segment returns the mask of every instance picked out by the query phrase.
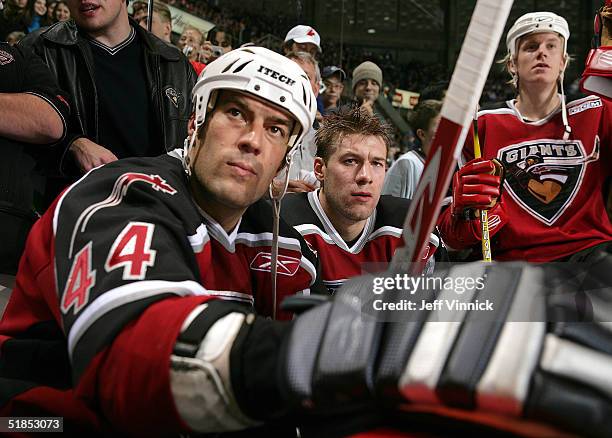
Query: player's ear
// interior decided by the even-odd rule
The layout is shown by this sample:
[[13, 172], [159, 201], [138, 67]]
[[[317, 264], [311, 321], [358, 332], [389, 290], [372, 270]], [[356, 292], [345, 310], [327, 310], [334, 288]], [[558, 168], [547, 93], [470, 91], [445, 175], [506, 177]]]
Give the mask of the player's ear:
[[511, 57], [509, 57], [507, 63], [507, 68], [510, 73], [514, 75], [515, 74], [517, 73], [516, 69], [516, 65], [513, 58]]
[[415, 133], [417, 137], [422, 142], [424, 141], [426, 133], [423, 129], [419, 128], [418, 128]]
[[322, 183], [324, 182], [325, 174], [325, 164], [324, 160], [320, 157], [315, 157], [314, 162], [314, 173], [318, 181]]
[[562, 57], [561, 66], [561, 72], [564, 72], [567, 67], [569, 63], [569, 56], [570, 55], [566, 54]]
[[191, 136], [195, 130], [195, 113], [191, 113], [193, 114], [191, 115], [188, 123], [188, 136], [191, 137]]

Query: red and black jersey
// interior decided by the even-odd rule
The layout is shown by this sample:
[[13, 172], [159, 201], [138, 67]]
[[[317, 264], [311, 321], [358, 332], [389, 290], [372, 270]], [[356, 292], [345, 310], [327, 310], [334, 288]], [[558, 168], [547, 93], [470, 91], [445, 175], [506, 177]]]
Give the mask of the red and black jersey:
[[[155, 158], [121, 160], [93, 170], [63, 193], [30, 233], [13, 292], [0, 328], [0, 416], [39, 415], [47, 413], [65, 417], [66, 423], [98, 428], [103, 427], [101, 418], [111, 418], [113, 423], [128, 431], [142, 433], [151, 430], [158, 434], [181, 427], [170, 390], [168, 371], [170, 355], [180, 328], [188, 314], [197, 306], [212, 298], [232, 300], [251, 306], [261, 315], [271, 316], [273, 307], [271, 272], [272, 208], [265, 200], [251, 206], [230, 234], [198, 207], [191, 197], [188, 181], [178, 156], [170, 154]], [[283, 298], [297, 293], [326, 292], [317, 277], [317, 259], [299, 234], [282, 220], [280, 227], [276, 306], [278, 319], [289, 319], [292, 315], [279, 309]]]
[[[501, 260], [524, 260], [539, 262], [557, 260], [612, 239], [612, 225], [607, 216], [602, 191], [606, 179], [612, 175], [612, 104], [593, 95], [567, 104], [568, 120], [572, 130], [569, 140], [562, 140], [564, 129], [560, 108], [542, 120], [528, 121], [522, 118], [512, 100], [493, 108], [480, 111], [478, 115], [478, 129], [483, 159], [497, 158], [505, 167], [505, 177], [500, 206], [505, 218], [497, 217], [493, 210], [489, 218], [494, 258]], [[440, 227], [444, 240], [452, 247], [459, 249], [463, 246], [454, 236], [450, 209], [441, 214]], [[473, 140], [470, 132], [463, 151], [463, 162], [473, 159]]]
[[[317, 254], [321, 264], [321, 275], [324, 283], [332, 293], [348, 279], [365, 273], [385, 270], [396, 249], [403, 245], [402, 230], [410, 200], [389, 196], [381, 196], [377, 207], [368, 219], [361, 234], [350, 246], [341, 237], [322, 208], [319, 199], [319, 190], [307, 193], [289, 194], [284, 198], [281, 213], [284, 219], [298, 231]], [[437, 237], [433, 235], [429, 250], [434, 249], [426, 257], [431, 256], [438, 244]]]

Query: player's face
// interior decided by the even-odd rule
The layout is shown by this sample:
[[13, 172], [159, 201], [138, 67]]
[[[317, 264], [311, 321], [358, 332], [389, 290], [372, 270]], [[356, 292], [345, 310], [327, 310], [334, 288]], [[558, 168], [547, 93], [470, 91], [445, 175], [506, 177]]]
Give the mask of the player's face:
[[563, 38], [555, 33], [539, 33], [526, 36], [520, 39], [518, 47], [516, 61], [513, 67], [519, 75], [519, 86], [536, 84], [551, 85], [555, 85], [565, 66]]
[[99, 32], [111, 30], [123, 19], [127, 20], [127, 8], [125, 0], [67, 0], [71, 15], [78, 26], [84, 29], [88, 32]]
[[[219, 211], [223, 216], [241, 215], [247, 207], [263, 196], [280, 166], [286, 153], [288, 140], [294, 124], [293, 118], [284, 110], [246, 94], [224, 90], [218, 97], [216, 106], [199, 136], [191, 159], [193, 168], [192, 186], [196, 194], [196, 199], [202, 208], [220, 222]], [[210, 210], [216, 210], [216, 215]]]
[[321, 195], [322, 206], [335, 224], [348, 224], [363, 221], [371, 215], [379, 200], [385, 176], [386, 146], [382, 138], [375, 136], [365, 136], [353, 134], [344, 137], [326, 164], [319, 156], [315, 160], [315, 173], [317, 177], [323, 184]]

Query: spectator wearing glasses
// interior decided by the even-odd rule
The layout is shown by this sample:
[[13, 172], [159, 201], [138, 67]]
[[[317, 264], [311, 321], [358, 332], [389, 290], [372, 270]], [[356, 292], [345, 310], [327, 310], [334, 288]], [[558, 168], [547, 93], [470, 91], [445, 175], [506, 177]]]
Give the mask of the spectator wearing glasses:
[[319, 97], [322, 109], [322, 114], [325, 115], [330, 111], [336, 109], [342, 105], [341, 99], [344, 88], [344, 81], [346, 78], [346, 74], [340, 67], [334, 66], [326, 66], [323, 70], [321, 74], [325, 88]]

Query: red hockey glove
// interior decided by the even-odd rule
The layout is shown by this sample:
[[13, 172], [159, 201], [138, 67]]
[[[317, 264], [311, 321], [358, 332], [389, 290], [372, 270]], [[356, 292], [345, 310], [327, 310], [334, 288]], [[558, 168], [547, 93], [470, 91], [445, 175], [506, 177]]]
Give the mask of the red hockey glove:
[[496, 203], [500, 195], [502, 182], [503, 168], [497, 160], [486, 160], [479, 158], [470, 161], [455, 173], [453, 180], [453, 198], [451, 207], [451, 211], [454, 216], [458, 216], [467, 217], [468, 213], [472, 218], [474, 209], [488, 209], [493, 207]]

